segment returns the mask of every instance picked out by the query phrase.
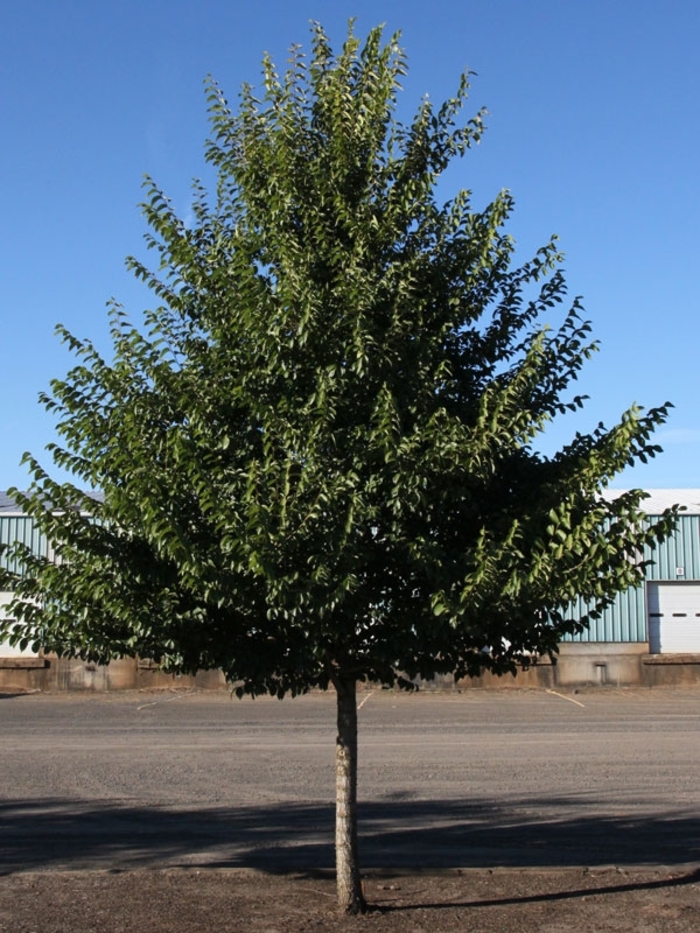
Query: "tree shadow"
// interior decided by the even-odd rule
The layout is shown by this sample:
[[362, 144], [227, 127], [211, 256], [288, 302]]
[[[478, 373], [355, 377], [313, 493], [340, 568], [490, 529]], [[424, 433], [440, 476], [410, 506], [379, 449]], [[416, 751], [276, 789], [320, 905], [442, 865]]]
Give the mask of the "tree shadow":
[[[255, 868], [273, 873], [314, 872], [333, 869], [333, 810], [331, 805], [294, 803], [230, 808], [168, 808], [55, 798], [13, 800], [0, 803], [0, 874], [23, 870], [160, 868], [180, 865]], [[528, 799], [526, 803], [385, 800], [366, 802], [360, 806], [360, 854], [363, 869], [434, 870], [458, 867], [488, 868], [493, 867], [531, 868], [615, 865], [633, 867], [700, 863], [700, 817], [679, 812], [652, 816], [570, 816], [573, 801], [548, 799], [544, 802]], [[527, 815], [540, 806], [555, 814], [546, 821]]]
[[693, 869], [683, 875], [656, 880], [635, 881], [613, 885], [594, 886], [569, 890], [496, 898], [441, 902], [429, 902], [419, 901], [408, 904], [392, 905], [383, 905], [374, 909], [382, 913], [395, 913], [419, 909], [434, 910], [487, 908], [494, 907], [521, 906], [528, 904], [557, 902], [577, 899], [594, 895], [605, 895], [622, 894], [637, 891], [665, 890], [700, 883], [700, 869]]

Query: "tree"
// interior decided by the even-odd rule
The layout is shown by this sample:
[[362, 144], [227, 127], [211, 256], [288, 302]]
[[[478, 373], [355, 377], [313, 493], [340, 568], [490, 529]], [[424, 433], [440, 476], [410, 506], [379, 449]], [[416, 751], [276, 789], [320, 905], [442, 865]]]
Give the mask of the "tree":
[[[150, 179], [143, 208], [157, 260], [155, 272], [133, 257], [127, 263], [158, 299], [137, 328], [116, 303], [110, 306], [114, 359], [58, 328], [79, 361], [64, 380], [55, 380], [42, 403], [57, 415], [60, 444], [51, 447], [54, 462], [76, 480], [58, 484], [27, 454], [33, 485], [18, 500], [54, 544], [55, 561], [23, 553], [25, 573], [12, 579], [15, 641], [99, 661], [136, 654], [153, 658], [172, 671], [220, 667], [240, 694], [296, 695], [315, 688], [336, 690], [338, 715], [336, 855], [340, 907], [362, 912], [356, 822], [357, 684], [367, 680], [411, 689], [416, 678], [514, 672], [527, 652], [554, 654], [562, 634], [581, 631], [588, 618], [571, 618], [566, 607], [579, 595], [597, 612], [618, 592], [642, 579], [642, 550], [671, 531], [672, 514], [652, 526], [644, 520], [639, 489], [605, 502], [600, 491], [626, 466], [657, 452], [650, 435], [668, 410], [631, 408], [616, 426], [576, 437], [552, 457], [537, 452], [537, 440], [553, 418], [584, 403], [568, 391], [595, 346], [577, 298], [566, 310], [561, 258], [553, 239], [519, 267], [505, 226], [514, 205], [504, 190], [483, 210], [474, 210], [466, 190], [442, 205], [435, 196], [439, 174], [481, 138], [484, 114], [459, 123], [470, 76], [464, 73], [455, 96], [436, 109], [425, 99], [408, 125], [396, 117], [397, 95], [407, 65], [396, 36], [384, 44], [378, 28], [362, 44], [351, 28], [338, 56], [320, 26], [314, 25], [309, 63], [296, 47], [284, 76], [265, 58], [263, 90], [244, 87], [235, 113], [214, 81], [207, 83], [212, 135], [205, 154], [218, 179], [213, 199], [195, 182], [194, 221], [185, 223]], [[80, 490], [101, 489], [101, 500]]]

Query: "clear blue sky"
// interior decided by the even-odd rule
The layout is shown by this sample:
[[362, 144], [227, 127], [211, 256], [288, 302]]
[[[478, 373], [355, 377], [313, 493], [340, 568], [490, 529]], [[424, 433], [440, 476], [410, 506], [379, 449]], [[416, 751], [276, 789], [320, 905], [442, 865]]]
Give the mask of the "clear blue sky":
[[257, 0], [24, 0], [6, 5], [0, 35], [0, 95], [3, 116], [0, 173], [4, 185], [0, 259], [0, 489], [27, 483], [19, 459], [26, 449], [50, 463], [42, 448], [53, 438], [53, 421], [37, 404], [37, 394], [73, 362], [52, 334], [57, 321], [108, 350], [105, 303], [113, 295], [137, 316], [151, 299], [123, 270], [124, 256], [140, 252], [145, 226], [137, 207], [143, 173], [151, 174], [185, 215], [189, 208], [191, 179], [204, 173], [203, 144], [208, 131], [202, 80], [211, 72], [233, 101], [242, 81], [257, 82], [265, 49], [282, 65], [292, 42], [308, 45], [310, 20], [320, 20], [338, 46], [353, 15], [360, 35], [383, 21], [389, 33], [401, 29], [410, 64], [403, 105], [408, 116], [425, 93], [438, 103], [454, 92], [463, 67], [473, 69], [472, 108], [487, 106], [489, 130], [481, 146], [452, 170], [442, 186], [446, 197], [459, 187], [472, 188], [477, 208], [506, 186], [517, 198], [512, 230], [525, 258], [555, 231], [561, 237], [571, 294], [582, 294], [602, 350], [583, 374], [578, 388], [592, 396], [582, 417], [563, 419], [552, 431], [550, 444], [562, 444], [573, 431], [615, 421], [633, 401], [648, 407], [670, 400], [676, 405], [668, 427], [658, 434], [665, 453], [650, 464], [625, 473], [615, 486], [700, 486], [700, 317], [698, 310], [700, 187], [698, 181], [700, 4], [695, 0], [420, 0]]

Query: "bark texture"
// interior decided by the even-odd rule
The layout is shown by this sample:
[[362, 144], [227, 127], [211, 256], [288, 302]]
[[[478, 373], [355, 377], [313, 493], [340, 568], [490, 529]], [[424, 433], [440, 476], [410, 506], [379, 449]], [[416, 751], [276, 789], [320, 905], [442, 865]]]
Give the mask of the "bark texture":
[[334, 680], [337, 696], [336, 792], [336, 832], [335, 836], [337, 889], [340, 910], [345, 913], [354, 914], [362, 913], [367, 909], [363, 893], [359, 867], [357, 829], [357, 708], [355, 679], [338, 677]]

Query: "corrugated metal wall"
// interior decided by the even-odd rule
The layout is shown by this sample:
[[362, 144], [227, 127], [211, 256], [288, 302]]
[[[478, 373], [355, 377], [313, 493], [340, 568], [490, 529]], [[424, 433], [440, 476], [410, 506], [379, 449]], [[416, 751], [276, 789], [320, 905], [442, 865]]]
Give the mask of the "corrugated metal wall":
[[[32, 519], [26, 516], [18, 515], [0, 515], [0, 545], [5, 545], [20, 542], [29, 546], [34, 553], [42, 555], [47, 554], [47, 544], [45, 536], [37, 529]], [[0, 566], [18, 573], [20, 569], [18, 562], [10, 559], [5, 551], [0, 557]]]
[[[646, 570], [647, 581], [687, 581], [700, 580], [700, 515], [681, 515], [677, 529], [673, 537], [661, 545], [653, 552], [645, 553], [645, 558], [654, 561]], [[613, 604], [579, 636], [564, 637], [563, 641], [584, 642], [646, 642], [647, 636], [645, 587], [641, 586], [617, 595]], [[579, 601], [572, 606], [571, 616], [576, 617], [586, 613], [585, 601]]]
[[[700, 580], [700, 515], [681, 515], [676, 533], [671, 539], [663, 544], [652, 556], [654, 563], [647, 571], [647, 580]], [[683, 572], [677, 573], [680, 568]]]
[[[579, 635], [565, 637], [563, 641], [584, 642], [642, 642], [646, 640], [645, 596], [643, 587], [630, 589], [617, 595], [613, 604], [597, 619], [592, 621], [588, 629]], [[572, 607], [569, 617], [578, 618], [585, 614], [588, 608], [584, 600], [578, 600]]]
[[[681, 515], [676, 534], [653, 553], [644, 555], [655, 562], [647, 569], [647, 579], [653, 581], [700, 581], [700, 515]], [[612, 605], [580, 635], [568, 637], [564, 641], [585, 642], [643, 642], [647, 640], [645, 591], [643, 586], [618, 595]], [[18, 541], [28, 545], [37, 554], [47, 554], [47, 543], [44, 535], [39, 532], [30, 518], [19, 515], [0, 515], [0, 544], [8, 544]], [[18, 573], [20, 567], [5, 554], [0, 556], [1, 565]], [[574, 617], [585, 614], [586, 604], [579, 600], [572, 608], [571, 612]]]

